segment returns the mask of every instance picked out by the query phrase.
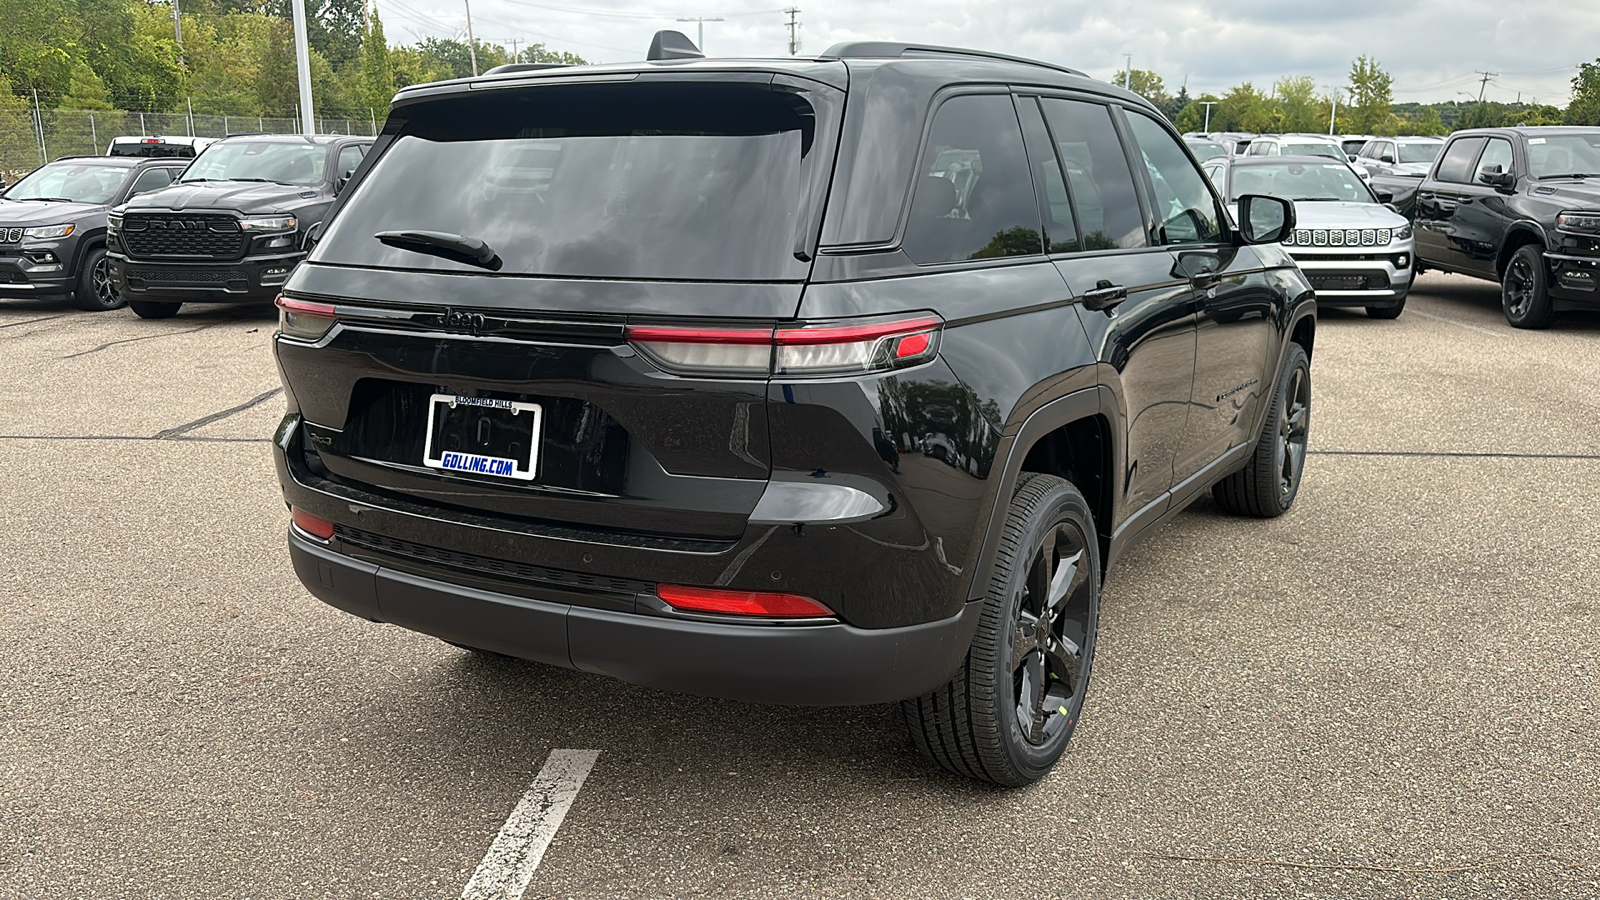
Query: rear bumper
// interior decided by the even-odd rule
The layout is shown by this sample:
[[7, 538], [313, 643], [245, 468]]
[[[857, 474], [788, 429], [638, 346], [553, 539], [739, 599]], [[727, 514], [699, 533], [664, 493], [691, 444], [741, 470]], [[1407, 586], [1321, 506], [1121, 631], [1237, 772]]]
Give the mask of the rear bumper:
[[673, 618], [560, 603], [560, 590], [551, 589], [551, 599], [510, 595], [442, 581], [352, 558], [289, 528], [289, 552], [298, 577], [314, 595], [333, 606], [370, 620], [390, 623], [459, 644], [616, 678], [647, 687], [737, 700], [796, 705], [853, 705], [890, 702], [921, 695], [948, 681], [966, 653], [982, 610], [975, 601], [948, 619], [899, 628], [863, 629], [840, 623], [795, 625], [747, 624]]
[[274, 300], [296, 264], [304, 257], [301, 253], [276, 256], [247, 257], [239, 261], [185, 263], [147, 262], [131, 259], [121, 252], [111, 252], [112, 274], [123, 296], [128, 299], [162, 302], [215, 302], [266, 303]]

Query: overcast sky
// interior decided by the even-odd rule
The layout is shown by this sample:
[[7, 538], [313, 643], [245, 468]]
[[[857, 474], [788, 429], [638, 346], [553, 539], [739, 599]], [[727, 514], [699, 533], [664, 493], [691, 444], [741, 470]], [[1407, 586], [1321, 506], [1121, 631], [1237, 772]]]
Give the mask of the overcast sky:
[[[1109, 81], [1131, 53], [1134, 68], [1156, 70], [1174, 93], [1186, 78], [1190, 93], [1221, 92], [1246, 79], [1267, 92], [1282, 75], [1311, 75], [1323, 93], [1345, 84], [1351, 61], [1362, 53], [1376, 58], [1393, 77], [1396, 102], [1462, 100], [1477, 96], [1481, 69], [1497, 73], [1486, 86], [1486, 99], [1567, 104], [1577, 64], [1600, 55], [1600, 3], [1593, 0], [1153, 0], [1022, 2], [959, 0], [793, 0], [799, 8], [801, 55], [818, 53], [836, 42], [863, 39], [930, 43], [996, 50], [1068, 65]], [[641, 59], [655, 30], [675, 27], [694, 39], [697, 23], [674, 21], [681, 16], [721, 17], [725, 21], [704, 23], [706, 49], [711, 56], [786, 56], [788, 17], [769, 0], [471, 0], [475, 36], [494, 43], [537, 41], [600, 63]], [[411, 43], [423, 36], [465, 36], [464, 0], [376, 0], [392, 43]]]

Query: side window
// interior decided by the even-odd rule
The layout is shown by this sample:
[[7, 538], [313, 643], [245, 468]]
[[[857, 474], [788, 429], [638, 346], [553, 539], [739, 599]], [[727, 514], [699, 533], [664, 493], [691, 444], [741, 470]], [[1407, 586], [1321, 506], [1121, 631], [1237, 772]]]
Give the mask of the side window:
[[1436, 178], [1441, 181], [1457, 183], [1469, 183], [1474, 161], [1485, 142], [1484, 137], [1464, 137], [1451, 142], [1439, 163], [1436, 172]]
[[1038, 211], [1018, 120], [1010, 94], [962, 95], [945, 101], [936, 112], [918, 176], [903, 248], [918, 264], [1036, 254], [1043, 252]]
[[1076, 211], [1083, 247], [1087, 250], [1100, 250], [1148, 246], [1142, 214], [1127, 159], [1107, 107], [1097, 104], [1047, 97], [1042, 105]]
[[1074, 252], [1082, 249], [1078, 237], [1075, 217], [1063, 174], [1039, 108], [1037, 98], [1025, 97], [1017, 101], [1029, 158], [1029, 163], [1044, 225], [1047, 252], [1054, 253]]
[[1221, 166], [1209, 166], [1204, 169], [1205, 175], [1212, 184], [1219, 194], [1225, 195], [1225, 187], [1223, 175], [1223, 170]]
[[1154, 120], [1140, 113], [1129, 111], [1128, 119], [1153, 186], [1157, 217], [1165, 244], [1182, 244], [1215, 241], [1222, 233], [1223, 217], [1216, 200], [1203, 178], [1175, 138]]
[[1392, 142], [1383, 142], [1380, 146], [1379, 153], [1380, 157], [1387, 157], [1387, 162], [1394, 163], [1398, 161], [1396, 153], [1396, 145]]
[[1473, 176], [1472, 183], [1480, 185], [1484, 184], [1482, 178], [1490, 166], [1498, 166], [1500, 172], [1511, 172], [1513, 165], [1513, 154], [1512, 147], [1509, 141], [1499, 138], [1490, 138], [1481, 156]]
[[174, 170], [163, 168], [153, 168], [145, 171], [139, 175], [130, 189], [128, 196], [130, 197], [167, 186], [174, 180]]
[[351, 145], [342, 148], [339, 152], [335, 177], [342, 178], [352, 172], [359, 164], [364, 154], [364, 147], [360, 145]]

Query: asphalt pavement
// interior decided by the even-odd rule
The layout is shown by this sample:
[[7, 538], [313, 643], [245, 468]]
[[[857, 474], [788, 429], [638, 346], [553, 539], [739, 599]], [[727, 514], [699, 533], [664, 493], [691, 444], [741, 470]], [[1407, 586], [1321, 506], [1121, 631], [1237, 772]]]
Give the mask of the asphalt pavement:
[[526, 897], [1597, 898], [1600, 887], [1600, 316], [1569, 316], [1548, 332], [1515, 331], [1502, 319], [1495, 286], [1430, 274], [1395, 322], [1330, 310], [1321, 317], [1313, 362], [1314, 410], [1307, 478], [1290, 515], [1266, 522], [1235, 519], [1203, 500], [1123, 557], [1108, 577], [1095, 673], [1082, 723], [1058, 769], [1028, 790], [996, 790], [941, 773], [914, 754], [893, 706], [806, 710], [725, 702], [645, 690], [591, 675], [472, 655], [418, 634], [358, 620], [312, 599], [293, 578], [284, 547], [285, 516], [266, 442], [284, 407], [270, 353], [271, 310], [197, 305], [164, 322], [0, 300], [0, 898], [458, 898], [555, 750], [599, 751], [530, 880]]

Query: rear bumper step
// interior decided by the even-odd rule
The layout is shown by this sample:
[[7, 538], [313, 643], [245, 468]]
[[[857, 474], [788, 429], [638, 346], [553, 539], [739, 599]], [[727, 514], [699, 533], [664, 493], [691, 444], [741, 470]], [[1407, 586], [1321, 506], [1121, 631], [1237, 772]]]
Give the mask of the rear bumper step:
[[921, 695], [946, 682], [964, 657], [978, 622], [980, 602], [970, 603], [949, 619], [898, 628], [863, 629], [840, 623], [783, 626], [699, 621], [606, 610], [477, 589], [414, 575], [339, 554], [290, 529], [289, 550], [298, 577], [315, 596], [335, 607], [370, 620], [390, 623], [463, 645], [608, 676], [647, 687], [737, 700], [794, 705], [854, 705], [891, 702]]

